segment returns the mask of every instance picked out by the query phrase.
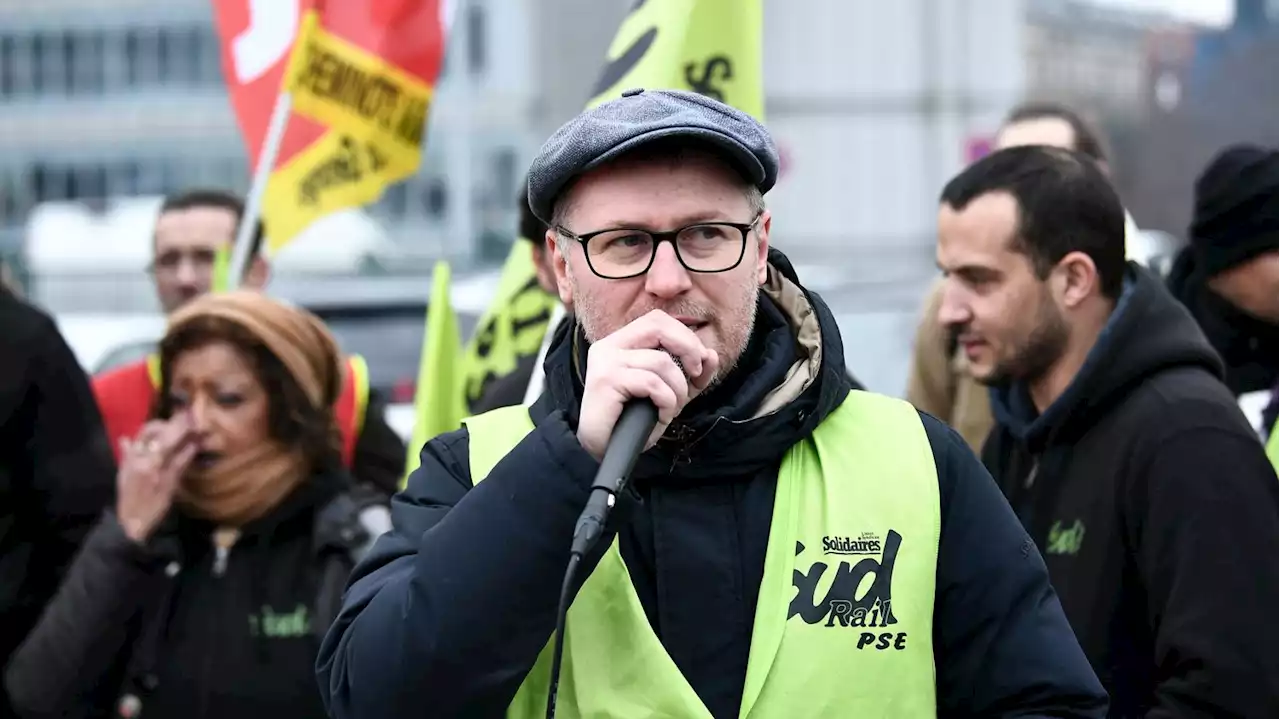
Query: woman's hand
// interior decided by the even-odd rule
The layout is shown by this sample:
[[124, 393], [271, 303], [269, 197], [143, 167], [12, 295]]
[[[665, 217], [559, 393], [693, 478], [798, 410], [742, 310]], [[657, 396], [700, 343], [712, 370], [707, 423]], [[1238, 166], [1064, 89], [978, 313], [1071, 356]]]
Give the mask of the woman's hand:
[[197, 453], [199, 445], [189, 417], [184, 412], [166, 421], [155, 420], [145, 425], [136, 438], [121, 440], [122, 460], [117, 477], [117, 517], [126, 535], [135, 542], [141, 544], [147, 540], [171, 507], [177, 485]]

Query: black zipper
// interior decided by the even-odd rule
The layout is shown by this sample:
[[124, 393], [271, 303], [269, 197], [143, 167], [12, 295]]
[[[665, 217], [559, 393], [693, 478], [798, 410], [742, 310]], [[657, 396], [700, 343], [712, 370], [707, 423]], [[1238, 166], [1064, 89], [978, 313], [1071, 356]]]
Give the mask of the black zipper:
[[[221, 639], [220, 631], [223, 617], [220, 611], [214, 611], [212, 620], [209, 625], [211, 629], [209, 636], [212, 640], [208, 643], [202, 668], [200, 689], [200, 709], [197, 716], [201, 719], [207, 719], [211, 692], [211, 678], [214, 662], [214, 651]], [[238, 531], [218, 529], [210, 537], [214, 550], [211, 560], [210, 574], [215, 583], [219, 583], [226, 572], [231, 550], [238, 538]], [[220, 602], [225, 608], [226, 602]]]
[[1032, 467], [1024, 479], [1023, 486], [1024, 491], [1032, 488], [1037, 478], [1040, 462], [1040, 458], [1037, 456], [1033, 461]]

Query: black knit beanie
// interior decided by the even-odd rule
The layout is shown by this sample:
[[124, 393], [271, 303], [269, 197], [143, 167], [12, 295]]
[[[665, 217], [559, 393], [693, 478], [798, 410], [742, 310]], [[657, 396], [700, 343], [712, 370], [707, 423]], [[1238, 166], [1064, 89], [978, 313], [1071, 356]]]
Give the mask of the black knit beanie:
[[1199, 271], [1206, 277], [1211, 277], [1266, 252], [1278, 250], [1277, 228], [1280, 217], [1277, 207], [1278, 177], [1277, 151], [1248, 145], [1233, 145], [1218, 154], [1196, 181], [1194, 214], [1189, 233], [1190, 244]]

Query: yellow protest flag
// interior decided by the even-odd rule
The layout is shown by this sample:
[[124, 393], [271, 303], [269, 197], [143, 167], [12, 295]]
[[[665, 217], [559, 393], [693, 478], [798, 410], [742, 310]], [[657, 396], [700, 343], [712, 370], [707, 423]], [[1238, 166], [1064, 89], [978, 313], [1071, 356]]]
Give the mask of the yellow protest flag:
[[[376, 13], [370, 21], [367, 0], [351, 0], [306, 11], [284, 75], [284, 89], [291, 99], [293, 115], [276, 164], [267, 183], [263, 203], [269, 250], [275, 253], [317, 219], [343, 209], [364, 205], [377, 199], [388, 186], [415, 174], [420, 164], [422, 139], [442, 49], [441, 31], [434, 19], [436, 0], [419, 3], [412, 22], [392, 22]], [[430, 29], [415, 43], [412, 32]]]
[[464, 354], [462, 387], [465, 405], [472, 408], [480, 400], [490, 381], [514, 371], [521, 358], [538, 353], [552, 314], [559, 301], [558, 297], [544, 291], [538, 282], [530, 242], [518, 238], [504, 264], [494, 302], [481, 318]]
[[229, 245], [223, 245], [218, 247], [215, 251], [211, 288], [213, 292], [224, 292], [228, 290], [230, 286], [230, 271], [229, 266], [231, 249]]
[[[622, 21], [587, 107], [591, 108], [632, 88], [690, 90], [727, 103], [762, 120], [764, 116], [762, 66], [763, 15], [762, 0], [645, 0]], [[464, 393], [468, 404], [474, 405], [490, 381], [514, 370], [520, 359], [538, 353], [558, 298], [540, 289], [528, 242], [516, 241], [504, 266], [500, 289], [469, 343], [465, 359]]]
[[427, 312], [422, 353], [415, 395], [415, 423], [406, 461], [406, 476], [419, 467], [419, 455], [424, 444], [436, 436], [458, 429], [467, 413], [459, 389], [459, 379], [461, 344], [457, 318], [450, 301], [451, 272], [448, 263], [441, 261], [435, 265], [430, 299]]
[[697, 92], [733, 106], [759, 119], [764, 115], [762, 66], [763, 16], [762, 0], [650, 0], [639, 4], [624, 20], [609, 50], [604, 70], [592, 93], [588, 108], [618, 97], [628, 88], [677, 89]]

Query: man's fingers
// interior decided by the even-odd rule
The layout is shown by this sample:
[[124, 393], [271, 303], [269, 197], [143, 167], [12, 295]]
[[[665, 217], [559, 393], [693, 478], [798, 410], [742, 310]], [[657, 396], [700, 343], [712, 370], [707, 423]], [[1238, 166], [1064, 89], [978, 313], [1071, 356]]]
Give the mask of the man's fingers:
[[627, 368], [618, 373], [612, 387], [623, 395], [625, 399], [640, 398], [648, 398], [658, 409], [660, 423], [665, 424], [673, 420], [681, 406], [675, 391], [656, 373], [642, 369]]
[[628, 367], [650, 371], [659, 376], [673, 391], [682, 404], [687, 400], [690, 390], [689, 380], [670, 353], [660, 350], [627, 350], [622, 353], [622, 361]]
[[706, 357], [704, 344], [691, 329], [660, 310], [654, 310], [623, 327], [597, 343], [620, 349], [664, 349], [678, 359], [689, 376], [700, 376], [703, 372], [703, 363]]
[[691, 397], [696, 396], [708, 387], [712, 380], [716, 375], [719, 369], [719, 356], [713, 349], [705, 349], [704, 359], [702, 365], [702, 371], [699, 375], [690, 375], [690, 382], [692, 386]]

